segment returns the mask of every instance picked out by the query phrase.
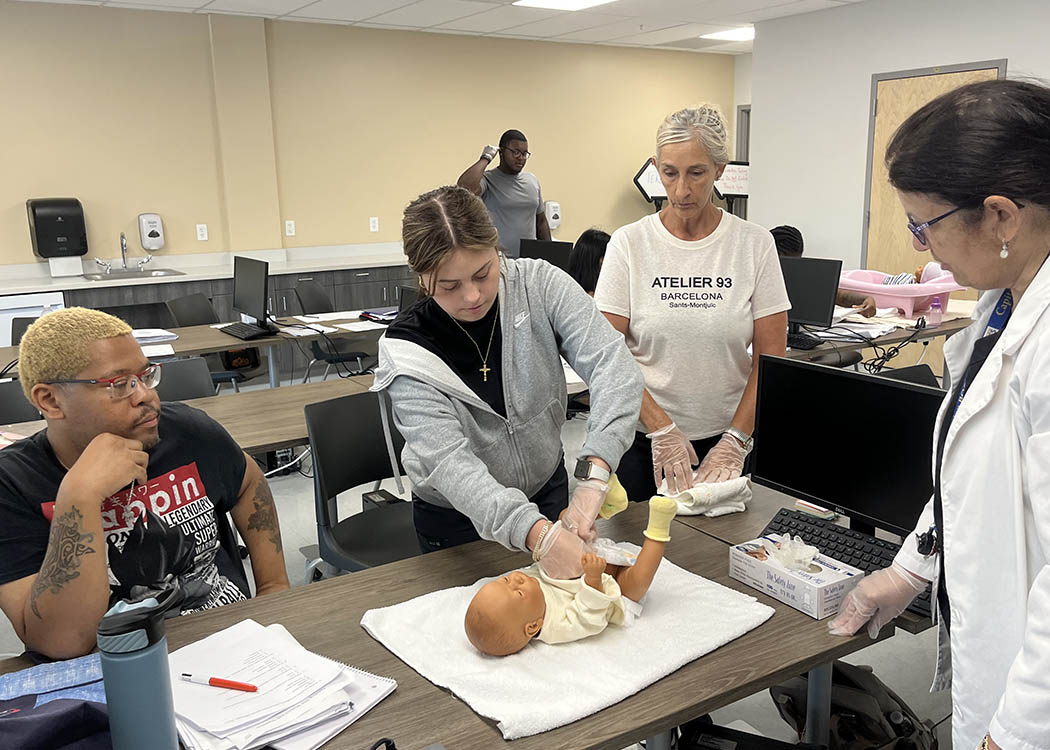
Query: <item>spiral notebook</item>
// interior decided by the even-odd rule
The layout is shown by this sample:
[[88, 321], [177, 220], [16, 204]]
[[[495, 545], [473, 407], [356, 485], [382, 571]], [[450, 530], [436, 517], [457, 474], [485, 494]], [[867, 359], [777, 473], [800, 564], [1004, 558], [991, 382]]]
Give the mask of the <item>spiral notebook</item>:
[[[249, 619], [170, 654], [176, 721], [182, 742], [191, 750], [241, 750], [269, 746], [282, 750], [316, 750], [395, 690], [397, 682], [350, 667], [304, 649], [285, 628], [277, 623], [266, 628]], [[259, 691], [247, 693], [185, 682], [177, 677], [182, 673], [205, 674], [256, 684]]]

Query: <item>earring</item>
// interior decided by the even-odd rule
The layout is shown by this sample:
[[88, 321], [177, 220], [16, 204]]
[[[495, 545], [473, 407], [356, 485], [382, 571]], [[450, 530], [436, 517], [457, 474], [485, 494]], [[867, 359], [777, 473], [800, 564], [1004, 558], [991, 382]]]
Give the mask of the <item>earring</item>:
[[1000, 259], [1007, 259], [1009, 255], [1009, 251], [1008, 242], [1004, 239], [1002, 242], [1002, 246], [1000, 254]]

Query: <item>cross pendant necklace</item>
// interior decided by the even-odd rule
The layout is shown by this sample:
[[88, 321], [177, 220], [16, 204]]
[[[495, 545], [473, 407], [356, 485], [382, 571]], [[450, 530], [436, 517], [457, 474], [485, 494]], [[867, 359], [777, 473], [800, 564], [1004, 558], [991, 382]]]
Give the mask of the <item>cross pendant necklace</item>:
[[[474, 345], [482, 361], [482, 365], [479, 369], [483, 376], [483, 382], [487, 383], [487, 378], [488, 374], [492, 369], [487, 366], [487, 361], [490, 353], [495, 331], [499, 321], [499, 312], [497, 308], [490, 334], [488, 345], [484, 354], [482, 354], [480, 348], [475, 340], [459, 322], [453, 316], [449, 316], [456, 325], [463, 332]], [[498, 298], [493, 304], [498, 306]]]

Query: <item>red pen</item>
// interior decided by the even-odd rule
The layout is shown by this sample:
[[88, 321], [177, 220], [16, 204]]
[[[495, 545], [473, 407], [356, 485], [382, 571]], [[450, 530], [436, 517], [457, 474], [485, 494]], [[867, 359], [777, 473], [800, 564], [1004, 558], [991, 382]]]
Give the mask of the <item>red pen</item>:
[[228, 689], [238, 690], [248, 692], [256, 692], [258, 688], [252, 684], [216, 677], [205, 677], [182, 673], [181, 679], [192, 683]]

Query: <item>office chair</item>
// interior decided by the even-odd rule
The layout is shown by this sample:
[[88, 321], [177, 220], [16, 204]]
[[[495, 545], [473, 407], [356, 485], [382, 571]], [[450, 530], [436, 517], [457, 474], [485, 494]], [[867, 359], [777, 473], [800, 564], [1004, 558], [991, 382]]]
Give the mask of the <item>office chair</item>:
[[198, 356], [161, 362], [162, 372], [161, 380], [156, 389], [161, 401], [178, 401], [215, 396], [215, 389], [207, 363], [203, 358]]
[[[392, 562], [421, 554], [413, 522], [412, 502], [396, 502], [365, 510], [342, 520], [337, 517], [337, 495], [347, 490], [373, 481], [377, 487], [381, 480], [403, 472], [398, 458], [396, 467], [392, 467], [383, 430], [378, 393], [364, 392], [305, 406], [305, 415], [310, 447], [313, 453], [315, 504], [320, 558], [307, 563], [305, 580], [310, 581], [322, 560], [340, 570], [355, 571]], [[397, 457], [405, 443], [396, 430], [392, 436]]]
[[811, 358], [806, 359], [810, 362], [844, 369], [850, 367], [855, 368], [862, 361], [863, 357], [862, 353], [856, 350], [846, 351], [832, 350], [834, 351], [823, 352]]
[[26, 330], [38, 318], [26, 317], [16, 317], [11, 319], [11, 346], [18, 346]]
[[[165, 304], [177, 327], [184, 327], [202, 325], [209, 325], [221, 322], [215, 312], [210, 300], [202, 293], [196, 293], [188, 296], [165, 301]], [[219, 354], [204, 354], [216, 394], [223, 383], [231, 384], [235, 392], [239, 392], [239, 384], [263, 373], [267, 369], [262, 366], [263, 357], [258, 355], [258, 350], [254, 349], [260, 363], [259, 367], [248, 369], [226, 369]]]
[[[326, 364], [322, 379], [326, 379], [332, 366], [356, 362], [356, 369], [350, 372], [355, 375], [367, 372], [365, 361], [371, 359], [366, 352], [345, 349], [343, 342], [329, 339], [325, 340], [323, 346], [321, 341], [315, 339], [310, 342], [312, 358], [306, 368], [303, 383], [309, 382], [312, 367], [319, 361]], [[305, 280], [297, 283], [295, 290], [303, 315], [335, 312], [333, 304], [322, 286], [313, 280]], [[369, 361], [369, 367], [374, 366], [375, 362]]]
[[22, 391], [20, 381], [15, 379], [0, 383], [0, 424], [6, 424], [39, 420], [41, 416], [35, 407], [25, 397]]

